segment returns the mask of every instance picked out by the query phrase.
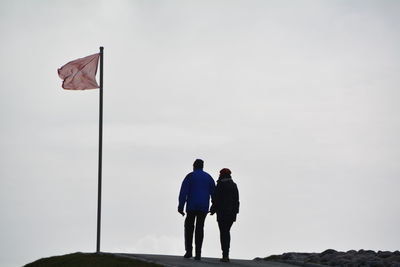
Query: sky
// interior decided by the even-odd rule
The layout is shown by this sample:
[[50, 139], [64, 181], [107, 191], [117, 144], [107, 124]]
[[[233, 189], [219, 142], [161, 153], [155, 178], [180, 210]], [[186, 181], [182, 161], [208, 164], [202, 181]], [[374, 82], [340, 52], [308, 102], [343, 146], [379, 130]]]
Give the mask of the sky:
[[[104, 99], [102, 251], [115, 252], [184, 255], [183, 217], [177, 213], [178, 195], [181, 183], [197, 157], [205, 160], [205, 170], [217, 179], [220, 168], [230, 168], [240, 191], [241, 210], [232, 228], [231, 258], [251, 259], [289, 251], [320, 252], [329, 248], [344, 251], [352, 249], [393, 250], [400, 249], [400, 203], [399, 199], [400, 173], [400, 90], [400, 2], [387, 0], [291, 0], [212, 0], [199, 1], [187, 0], [155, 1], [133, 0], [97, 1], [91, 0], [59, 1], [0, 0], [0, 167], [0, 267], [21, 266], [40, 258], [76, 252], [94, 252], [96, 248], [98, 122], [99, 90], [73, 91], [63, 90], [56, 70], [69, 61], [96, 53], [104, 45]], [[207, 216], [202, 256], [221, 257], [219, 234], [215, 216]]]

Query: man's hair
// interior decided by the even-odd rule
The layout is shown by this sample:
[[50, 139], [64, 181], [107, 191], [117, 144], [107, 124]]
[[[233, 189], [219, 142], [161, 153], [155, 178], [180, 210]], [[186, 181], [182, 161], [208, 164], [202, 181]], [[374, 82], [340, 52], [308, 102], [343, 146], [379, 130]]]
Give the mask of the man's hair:
[[200, 159], [196, 159], [193, 164], [193, 167], [196, 169], [203, 169], [204, 165], [204, 161]]

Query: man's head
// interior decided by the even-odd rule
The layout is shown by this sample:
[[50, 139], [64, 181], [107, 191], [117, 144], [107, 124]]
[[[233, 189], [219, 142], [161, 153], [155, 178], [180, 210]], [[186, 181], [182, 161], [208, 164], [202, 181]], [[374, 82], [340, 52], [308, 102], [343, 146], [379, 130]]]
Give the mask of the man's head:
[[196, 159], [193, 164], [193, 169], [203, 169], [204, 165], [204, 161], [200, 159]]

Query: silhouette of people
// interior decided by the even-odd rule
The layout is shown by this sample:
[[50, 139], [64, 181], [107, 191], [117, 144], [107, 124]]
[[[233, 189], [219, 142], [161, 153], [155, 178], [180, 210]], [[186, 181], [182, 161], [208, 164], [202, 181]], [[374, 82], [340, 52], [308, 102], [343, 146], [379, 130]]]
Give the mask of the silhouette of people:
[[232, 225], [236, 220], [237, 215], [239, 212], [239, 194], [237, 186], [233, 181], [231, 177], [231, 171], [225, 167], [224, 169], [220, 170], [220, 174], [214, 194], [212, 198], [212, 205], [210, 211], [211, 216], [212, 215], [217, 212], [217, 220], [220, 232], [220, 240], [222, 252], [222, 259], [219, 261], [225, 262], [229, 262], [230, 234], [230, 230]]
[[193, 172], [189, 173], [184, 179], [181, 186], [179, 197], [179, 201], [178, 212], [184, 216], [185, 214], [183, 210], [186, 202], [186, 211], [187, 213], [184, 225], [185, 239], [185, 248], [186, 252], [183, 258], [192, 258], [192, 249], [193, 233], [195, 230], [195, 260], [201, 260], [201, 254], [204, 232], [204, 225], [205, 219], [209, 210], [210, 197], [214, 193], [215, 187], [215, 182], [209, 174], [203, 171], [204, 162], [200, 159], [196, 159], [193, 164]]

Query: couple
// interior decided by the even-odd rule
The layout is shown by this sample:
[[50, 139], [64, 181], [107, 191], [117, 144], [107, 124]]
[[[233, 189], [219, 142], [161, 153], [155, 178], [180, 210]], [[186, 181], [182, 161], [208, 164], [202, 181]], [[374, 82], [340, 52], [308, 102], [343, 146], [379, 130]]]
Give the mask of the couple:
[[230, 233], [230, 229], [234, 221], [236, 221], [236, 216], [239, 211], [239, 195], [237, 186], [233, 181], [231, 177], [231, 171], [226, 168], [221, 170], [216, 186], [212, 177], [207, 173], [203, 171], [204, 162], [200, 159], [196, 159], [193, 165], [193, 172], [189, 173], [184, 179], [180, 190], [178, 212], [184, 216], [185, 214], [183, 210], [186, 202], [186, 211], [187, 213], [184, 226], [185, 232], [185, 248], [186, 252], [184, 258], [192, 258], [192, 247], [193, 233], [195, 230], [195, 260], [201, 260], [201, 251], [204, 233], [204, 222], [209, 210], [209, 202], [211, 196], [212, 204], [210, 211], [211, 216], [217, 212], [217, 219], [220, 232], [220, 239], [222, 251], [222, 262], [229, 262]]

